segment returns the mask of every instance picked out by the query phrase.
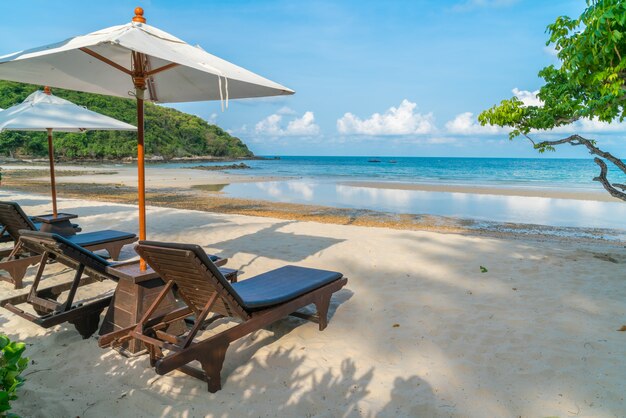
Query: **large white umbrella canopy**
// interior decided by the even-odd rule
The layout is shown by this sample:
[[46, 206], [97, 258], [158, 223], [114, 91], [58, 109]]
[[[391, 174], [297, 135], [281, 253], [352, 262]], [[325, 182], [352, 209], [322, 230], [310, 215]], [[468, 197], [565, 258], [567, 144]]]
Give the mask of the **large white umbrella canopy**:
[[137, 88], [133, 73], [143, 73], [147, 89], [144, 99], [156, 102], [185, 102], [287, 95], [294, 94], [292, 90], [206, 52], [198, 46], [192, 46], [169, 34], [145, 23], [142, 10], [138, 10], [132, 23], [108, 28], [53, 44], [14, 53], [0, 57], [0, 79], [9, 80], [122, 97], [127, 97]]
[[67, 100], [54, 96], [47, 87], [44, 91], [37, 91], [28, 96], [23, 102], [0, 112], [0, 132], [7, 130], [18, 131], [44, 131], [48, 133], [48, 141], [51, 181], [53, 215], [57, 217], [56, 191], [54, 169], [54, 150], [52, 138], [52, 132], [85, 132], [89, 130], [116, 130], [133, 131], [138, 130], [135, 126], [98, 113], [77, 105]]
[[208, 53], [199, 47], [194, 47], [171, 35], [147, 24], [141, 8], [136, 8], [132, 23], [108, 28], [46, 46], [18, 52], [0, 57], [0, 79], [47, 85], [76, 90], [122, 97], [134, 96], [137, 100], [138, 132], [138, 183], [140, 239], [145, 239], [145, 180], [143, 134], [143, 101], [168, 102], [223, 100], [228, 104], [228, 99], [289, 95], [294, 91]]

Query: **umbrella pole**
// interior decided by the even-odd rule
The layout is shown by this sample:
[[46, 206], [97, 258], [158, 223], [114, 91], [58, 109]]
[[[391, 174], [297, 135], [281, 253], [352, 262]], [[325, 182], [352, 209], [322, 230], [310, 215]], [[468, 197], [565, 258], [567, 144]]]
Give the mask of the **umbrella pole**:
[[[145, 197], [145, 180], [144, 149], [144, 99], [137, 97], [137, 155], [138, 177], [138, 194], [139, 216], [139, 236], [140, 240], [146, 240], [146, 220]], [[142, 257], [140, 260], [140, 271], [146, 271], [146, 264]]]
[[54, 157], [54, 149], [53, 144], [52, 129], [47, 129], [48, 135], [48, 140], [49, 162], [50, 170], [51, 186], [53, 217], [57, 219], [57, 213], [56, 190], [55, 180]]

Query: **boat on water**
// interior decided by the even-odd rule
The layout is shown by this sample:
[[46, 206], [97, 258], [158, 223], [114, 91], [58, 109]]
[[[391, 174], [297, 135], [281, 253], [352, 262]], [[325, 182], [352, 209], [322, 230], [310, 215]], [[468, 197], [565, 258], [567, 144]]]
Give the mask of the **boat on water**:
[[388, 162], [392, 164], [396, 164], [398, 162], [395, 160], [389, 160]]
[[374, 159], [369, 159], [368, 162], [373, 163], [380, 163], [381, 161], [380, 159], [376, 159], [372, 158]]

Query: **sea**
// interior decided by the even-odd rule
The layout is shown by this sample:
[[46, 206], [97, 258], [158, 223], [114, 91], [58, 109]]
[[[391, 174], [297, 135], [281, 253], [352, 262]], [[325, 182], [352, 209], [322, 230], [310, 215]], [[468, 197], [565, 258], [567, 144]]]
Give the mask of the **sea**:
[[[221, 191], [231, 197], [381, 211], [408, 214], [427, 214], [466, 219], [564, 227], [605, 228], [626, 230], [626, 203], [534, 197], [510, 196], [467, 193], [438, 192], [367, 187], [358, 183], [376, 182], [456, 185], [463, 186], [482, 186], [494, 188], [550, 190], [597, 193], [606, 193], [600, 184], [592, 179], [598, 174], [598, 166], [590, 159], [522, 158], [447, 158], [425, 157], [362, 157], [266, 156], [267, 159], [243, 161], [251, 168], [247, 170], [232, 170], [232, 173], [263, 177], [276, 176], [284, 179], [266, 182], [236, 183], [225, 185]], [[208, 163], [186, 162], [164, 164], [163, 168], [180, 168], [201, 165], [222, 165], [226, 163]], [[610, 169], [609, 177], [613, 182], [626, 183], [626, 176], [617, 169]]]

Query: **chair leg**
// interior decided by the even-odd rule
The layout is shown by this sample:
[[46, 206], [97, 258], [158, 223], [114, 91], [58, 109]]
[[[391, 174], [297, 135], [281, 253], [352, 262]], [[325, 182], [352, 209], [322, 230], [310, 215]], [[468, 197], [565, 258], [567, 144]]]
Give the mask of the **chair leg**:
[[214, 393], [221, 389], [221, 371], [228, 347], [228, 343], [225, 344], [217, 345], [208, 350], [199, 360], [206, 377], [209, 392]]
[[317, 298], [318, 299], [314, 302], [316, 307], [319, 320], [319, 330], [322, 331], [327, 327], [328, 319], [328, 311], [330, 303], [331, 295], [323, 295]]
[[101, 314], [104, 309], [104, 307], [80, 318], [68, 322], [73, 324], [83, 339], [88, 339], [98, 328], [99, 323]]
[[158, 346], [150, 344], [146, 344], [146, 347], [149, 354], [150, 366], [154, 367], [159, 359], [163, 358], [163, 354], [162, 350]]
[[25, 275], [27, 270], [31, 265], [35, 265], [40, 261], [41, 257], [39, 256], [32, 257], [18, 258], [2, 262], [0, 262], [0, 269], [7, 271], [9, 277], [4, 279], [14, 284], [15, 289], [19, 289], [23, 288], [23, 279]]
[[110, 257], [115, 261], [119, 260], [119, 256], [124, 245], [116, 244], [110, 244], [107, 249], [106, 249]]

